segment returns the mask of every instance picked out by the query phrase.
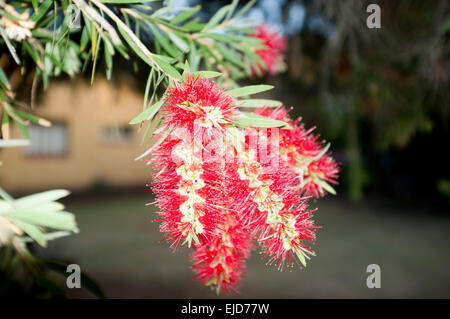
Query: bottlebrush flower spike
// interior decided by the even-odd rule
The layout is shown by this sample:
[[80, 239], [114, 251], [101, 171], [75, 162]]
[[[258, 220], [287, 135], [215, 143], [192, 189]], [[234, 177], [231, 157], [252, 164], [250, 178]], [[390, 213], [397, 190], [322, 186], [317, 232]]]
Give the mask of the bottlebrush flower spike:
[[218, 293], [223, 290], [226, 293], [237, 292], [241, 279], [245, 272], [245, 261], [250, 255], [252, 237], [252, 233], [249, 227], [248, 217], [254, 210], [256, 206], [252, 201], [248, 200], [248, 194], [247, 183], [240, 179], [238, 172], [238, 164], [236, 160], [236, 151], [233, 144], [226, 144], [223, 149], [227, 156], [222, 159], [225, 164], [223, 169], [222, 179], [217, 181], [221, 186], [222, 202], [218, 204], [223, 208], [222, 213], [223, 217], [216, 229], [216, 235], [203, 245], [197, 245], [192, 255], [193, 265], [193, 270], [196, 274], [196, 278], [204, 283], [204, 285], [212, 287]]
[[[266, 24], [262, 24], [256, 28], [255, 33], [252, 35], [262, 41], [262, 47], [254, 52], [262, 61], [266, 67], [268, 73], [272, 75], [281, 72], [285, 69], [284, 56], [287, 48], [286, 43], [286, 39], [282, 36], [276, 31], [271, 30]], [[263, 75], [265, 70], [259, 65], [252, 65], [252, 74]]]
[[177, 247], [181, 243], [191, 246], [193, 242], [198, 244], [212, 236], [216, 235], [216, 230], [222, 217], [221, 210], [220, 185], [215, 182], [221, 180], [224, 163], [216, 159], [221, 158], [220, 144], [225, 133], [222, 122], [234, 114], [235, 110], [233, 99], [224, 94], [219, 88], [207, 80], [189, 76], [180, 83], [176, 83], [166, 92], [163, 111], [165, 115], [164, 124], [168, 126], [171, 131], [167, 138], [152, 153], [157, 166], [160, 171], [155, 177], [155, 183], [152, 188], [157, 197], [156, 201], [160, 209], [161, 231], [166, 232], [166, 239], [172, 242], [172, 247]]
[[251, 236], [248, 223], [246, 219], [248, 212], [254, 207], [246, 200], [245, 183], [240, 180], [235, 167], [233, 163], [229, 163], [224, 170], [224, 178], [221, 183], [223, 186], [223, 195], [222, 212], [224, 217], [221, 221], [219, 226], [216, 230], [216, 236], [203, 245], [196, 245], [192, 258], [194, 263], [192, 267], [198, 280], [202, 281], [205, 286], [210, 286], [215, 289], [218, 294], [222, 291], [229, 293], [233, 291], [237, 292], [242, 277], [245, 271], [245, 260], [250, 256], [251, 242]]
[[[252, 227], [252, 233], [258, 238], [258, 242], [269, 257], [268, 264], [275, 263], [282, 269], [286, 261], [290, 262], [296, 255], [302, 264], [306, 265], [305, 258], [309, 258], [307, 254], [314, 254], [312, 250], [305, 245], [304, 241], [314, 241], [314, 223], [310, 220], [311, 212], [306, 210], [307, 205], [297, 194], [299, 181], [287, 164], [281, 161], [278, 153], [267, 150], [268, 146], [272, 150], [277, 149], [277, 145], [270, 145], [271, 140], [263, 134], [256, 134], [250, 130], [243, 146], [243, 151], [238, 154], [238, 172], [241, 180], [247, 181], [249, 200], [255, 203], [255, 208], [249, 218], [249, 223]], [[256, 139], [256, 143], [248, 142]]]
[[298, 118], [295, 122], [289, 118], [287, 109], [280, 107], [274, 110], [267, 108], [259, 108], [254, 113], [269, 117], [273, 119], [286, 121], [292, 128], [292, 130], [280, 130], [280, 155], [296, 174], [301, 177], [301, 181], [300, 188], [302, 193], [308, 196], [312, 196], [318, 198], [323, 196], [328, 192], [335, 194], [334, 190], [330, 184], [337, 184], [337, 179], [339, 171], [339, 167], [335, 160], [327, 153], [329, 145], [324, 145], [324, 141], [318, 141], [319, 136], [312, 133], [313, 129], [306, 130]]

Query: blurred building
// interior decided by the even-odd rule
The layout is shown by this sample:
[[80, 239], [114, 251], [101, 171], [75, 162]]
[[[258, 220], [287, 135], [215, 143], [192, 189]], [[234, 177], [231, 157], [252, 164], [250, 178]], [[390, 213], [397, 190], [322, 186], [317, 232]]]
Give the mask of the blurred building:
[[[122, 79], [119, 84], [114, 85], [103, 78], [97, 78], [92, 86], [84, 80], [80, 79], [52, 83], [43, 96], [34, 113], [39, 116], [52, 122], [51, 128], [30, 124], [31, 145], [24, 148], [8, 148], [0, 151], [0, 159], [3, 163], [0, 169], [0, 184], [10, 192], [22, 193], [60, 187], [76, 190], [85, 190], [96, 185], [117, 187], [142, 186], [149, 182], [151, 174], [150, 167], [141, 161], [135, 161], [134, 158], [141, 154], [147, 147], [141, 144], [142, 134], [138, 134], [139, 125], [132, 126], [127, 123], [142, 111], [142, 96], [134, 88], [129, 78]], [[14, 126], [11, 132], [12, 138], [21, 138], [22, 136], [18, 128]]]

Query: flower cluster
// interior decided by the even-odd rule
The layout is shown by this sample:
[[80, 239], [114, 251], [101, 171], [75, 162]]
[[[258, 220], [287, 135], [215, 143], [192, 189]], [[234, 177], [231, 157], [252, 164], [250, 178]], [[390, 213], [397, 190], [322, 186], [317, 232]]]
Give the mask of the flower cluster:
[[[272, 75], [283, 71], [286, 67], [284, 61], [283, 61], [287, 46], [285, 37], [281, 36], [277, 31], [271, 30], [267, 25], [263, 24], [256, 28], [256, 30], [253, 36], [261, 40], [262, 46], [256, 50], [255, 49], [255, 54], [259, 57], [265, 66], [268, 73]], [[260, 76], [264, 74], [265, 70], [259, 65], [252, 65], [252, 73]]]
[[196, 278], [206, 285], [225, 292], [236, 291], [245, 270], [245, 262], [253, 248], [259, 246], [268, 260], [282, 268], [285, 263], [299, 262], [306, 266], [306, 259], [314, 253], [307, 244], [315, 240], [315, 228], [312, 216], [313, 211], [308, 208], [307, 201], [310, 196], [323, 196], [326, 190], [333, 190], [328, 183], [336, 183], [338, 167], [316, 136], [297, 121], [290, 120], [284, 108], [271, 109], [263, 108], [257, 109], [256, 113], [270, 118], [287, 122], [293, 129], [277, 129], [237, 128], [233, 124], [240, 114], [234, 100], [213, 83], [198, 77], [188, 76], [180, 83], [175, 83], [166, 93], [163, 107], [164, 123], [167, 127], [167, 136], [151, 151], [158, 170], [152, 188], [156, 196], [161, 230], [173, 248], [184, 245], [193, 249], [191, 257]]
[[302, 193], [308, 196], [312, 196], [318, 198], [324, 196], [327, 192], [334, 193], [333, 187], [329, 184], [337, 184], [337, 179], [339, 171], [338, 163], [327, 153], [329, 145], [324, 145], [324, 141], [319, 141], [319, 136], [313, 134], [314, 128], [306, 130], [298, 118], [295, 122], [289, 118], [288, 111], [281, 107], [274, 110], [267, 108], [256, 109], [256, 113], [273, 119], [286, 121], [292, 128], [291, 130], [280, 130], [280, 156], [290, 167], [301, 180], [299, 188]]

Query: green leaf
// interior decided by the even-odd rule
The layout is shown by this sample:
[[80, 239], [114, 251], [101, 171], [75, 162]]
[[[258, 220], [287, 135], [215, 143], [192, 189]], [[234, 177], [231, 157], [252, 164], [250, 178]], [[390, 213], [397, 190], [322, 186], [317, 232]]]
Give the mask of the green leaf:
[[178, 49], [178, 48], [171, 45], [165, 36], [161, 35], [160, 31], [155, 27], [153, 25], [149, 24], [149, 26], [154, 36], [156, 41], [167, 51], [167, 53], [174, 57], [178, 57], [181, 53]]
[[70, 194], [69, 190], [61, 189], [55, 189], [57, 190], [52, 190], [39, 193], [23, 197], [16, 200], [15, 203], [16, 207], [21, 208], [25, 208], [40, 205], [44, 203], [55, 201]]
[[169, 37], [178, 48], [183, 52], [187, 52], [189, 49], [189, 48], [186, 42], [175, 34], [176, 33], [171, 32], [167, 32]]
[[158, 55], [154, 54], [152, 56], [153, 59], [163, 71], [169, 75], [173, 78], [179, 80], [181, 80], [181, 76], [178, 71], [162, 58]]
[[189, 62], [187, 59], [184, 63], [184, 64], [180, 62], [178, 64], [177, 62], [177, 67], [182, 68], [183, 70], [182, 76], [183, 78], [187, 76], [187, 75], [191, 73]]
[[266, 91], [271, 89], [274, 87], [271, 85], [250, 85], [252, 86], [247, 86], [234, 89], [227, 91], [230, 96], [237, 97], [246, 96]]
[[27, 41], [23, 41], [22, 44], [22, 49], [26, 51], [32, 58], [38, 67], [41, 68], [43, 66], [38, 53], [36, 49], [31, 46]]
[[294, 250], [297, 256], [304, 267], [306, 267], [306, 262], [305, 257], [302, 251], [298, 248], [294, 248]]
[[328, 144], [322, 149], [320, 153], [313, 158], [312, 157], [311, 161], [315, 161], [319, 160], [322, 156], [326, 154], [326, 153], [330, 147], [330, 143], [326, 143]]
[[240, 67], [245, 68], [245, 66], [240, 57], [237, 53], [232, 50], [229, 49], [225, 46], [219, 43], [215, 43], [214, 47], [223, 57]]
[[150, 66], [153, 67], [154, 65], [153, 61], [152, 61], [151, 57], [147, 56], [147, 55], [135, 42], [119, 24], [118, 27], [119, 31], [125, 40], [129, 45], [134, 52], [145, 62]]
[[129, 122], [129, 124], [137, 124], [143, 121], [152, 119], [153, 117], [159, 110], [164, 103], [164, 100], [160, 100], [145, 110]]
[[20, 122], [13, 118], [16, 126], [17, 126], [22, 133], [26, 139], [30, 140], [30, 138], [31, 138], [28, 130], [26, 126]]
[[77, 231], [77, 226], [75, 220], [74, 215], [68, 212], [63, 211], [55, 212], [47, 211], [43, 211], [36, 209], [28, 209], [14, 209], [13, 211], [9, 211], [5, 213], [8, 217], [19, 220], [23, 222], [35, 225], [47, 227], [62, 230], [66, 230]]
[[257, 114], [246, 112], [241, 112], [238, 117], [238, 118], [233, 120], [233, 122], [236, 126], [244, 128], [253, 127], [272, 128], [276, 127], [288, 129], [293, 129], [290, 125], [285, 122], [268, 118]]
[[220, 76], [222, 76], [222, 73], [213, 71], [198, 71], [191, 73], [195, 76], [199, 76], [206, 79], [213, 78]]
[[26, 233], [35, 241], [40, 245], [44, 247], [46, 246], [47, 242], [41, 229], [37, 226], [29, 224], [13, 218], [11, 218], [11, 219], [15, 225], [16, 225]]
[[192, 71], [193, 70], [198, 70], [201, 58], [197, 51], [196, 47], [194, 43], [191, 43], [190, 47], [190, 51], [188, 55], [188, 60]]
[[39, 5], [38, 11], [33, 14], [30, 19], [35, 22], [39, 21], [41, 19], [51, 6], [53, 2], [53, 0], [46, 0], [40, 7]]
[[234, 12], [239, 2], [239, 0], [233, 0], [230, 6], [230, 8], [227, 15], [225, 19], [227, 20], [230, 19]]
[[150, 85], [151, 85], [155, 70], [152, 67], [148, 77], [145, 89], [144, 96], [143, 108], [144, 110], [147, 106], [148, 101], [149, 97]]
[[216, 13], [209, 21], [203, 29], [202, 31], [205, 31], [210, 29], [218, 25], [220, 22], [226, 15], [231, 7], [231, 5], [227, 5], [218, 10]]
[[[52, 231], [54, 232], [44, 233], [43, 236], [46, 241], [48, 241], [69, 236], [73, 234], [73, 232], [69, 231]], [[26, 242], [32, 242], [33, 240], [32, 238], [28, 237], [20, 237], [21, 241]]]
[[198, 12], [201, 8], [201, 6], [200, 5], [196, 5], [196, 6], [187, 10], [180, 14], [170, 21], [172, 25], [173, 24], [177, 24], [184, 21], [188, 19]]
[[84, 51], [86, 48], [89, 42], [90, 37], [88, 28], [85, 26], [82, 31], [81, 35], [80, 44], [80, 51]]
[[334, 189], [330, 184], [323, 180], [319, 178], [317, 178], [313, 180], [315, 182], [321, 186], [328, 192], [331, 194], [336, 195], [336, 191]]
[[255, 4], [256, 0], [252, 0], [250, 1], [236, 14], [235, 18], [243, 15], [249, 11], [253, 6]]
[[197, 21], [199, 21], [198, 18], [195, 18], [186, 23], [183, 27], [185, 29], [192, 32], [198, 32], [202, 30], [205, 24], [202, 24]]
[[283, 104], [282, 103], [282, 102], [274, 100], [266, 99], [250, 99], [246, 100], [240, 100], [235, 102], [241, 107], [257, 108], [258, 107], [277, 107]]

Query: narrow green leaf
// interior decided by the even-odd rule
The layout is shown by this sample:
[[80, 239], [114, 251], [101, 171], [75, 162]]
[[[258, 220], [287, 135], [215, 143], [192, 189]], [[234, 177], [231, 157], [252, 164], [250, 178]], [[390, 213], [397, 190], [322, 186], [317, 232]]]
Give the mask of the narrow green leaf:
[[276, 107], [282, 105], [282, 102], [274, 100], [266, 99], [249, 99], [247, 100], [242, 100], [236, 101], [237, 104], [242, 107], [247, 107], [251, 108], [260, 107]]
[[239, 0], [233, 0], [230, 6], [230, 8], [226, 17], [225, 20], [227, 20], [231, 18], [239, 2]]
[[209, 21], [203, 29], [202, 31], [205, 31], [210, 29], [218, 25], [220, 22], [226, 15], [231, 7], [231, 5], [226, 5], [217, 11], [216, 13]]
[[198, 70], [201, 58], [197, 51], [197, 49], [195, 43], [191, 43], [190, 47], [190, 51], [188, 55], [188, 60], [192, 71], [193, 70]]
[[175, 34], [176, 33], [170, 32], [168, 34], [169, 37], [178, 48], [183, 52], [187, 52], [189, 49], [189, 48], [186, 42]]
[[266, 91], [270, 90], [274, 87], [271, 85], [250, 85], [252, 86], [247, 86], [234, 89], [227, 91], [230, 96], [237, 97], [246, 96]]
[[184, 21], [188, 19], [197, 13], [201, 8], [201, 6], [200, 5], [196, 5], [196, 6], [185, 11], [180, 14], [170, 21], [172, 25], [173, 24], [177, 24]]
[[214, 47], [223, 57], [240, 67], [244, 68], [245, 66], [240, 57], [235, 51], [231, 50], [225, 46], [219, 43], [215, 43]]
[[153, 59], [163, 71], [169, 75], [173, 78], [179, 80], [181, 80], [181, 76], [178, 71], [162, 58], [161, 57], [161, 56], [153, 54], [152, 57]]
[[304, 267], [306, 267], [306, 262], [305, 257], [302, 251], [298, 248], [294, 248], [294, 250], [297, 256]]
[[318, 178], [314, 180], [314, 181], [321, 186], [328, 192], [331, 194], [335, 195], [337, 194], [333, 187], [330, 184], [323, 180], [319, 178]]
[[52, 190], [39, 193], [23, 197], [16, 200], [15, 203], [16, 207], [21, 208], [25, 208], [39, 205], [45, 203], [55, 201], [61, 198], [65, 197], [71, 193], [67, 190], [63, 189], [55, 189], [57, 190]]
[[236, 18], [243, 15], [249, 11], [253, 6], [256, 2], [256, 0], [252, 0], [250, 1], [236, 14], [235, 18]]
[[125, 40], [134, 52], [145, 62], [150, 66], [153, 67], [153, 62], [151, 58], [147, 56], [147, 54], [140, 48], [139, 47], [121, 26], [118, 26], [119, 31]]
[[74, 215], [68, 212], [63, 211], [55, 212], [35, 210], [29, 208], [25, 209], [16, 209], [12, 212], [7, 212], [6, 215], [12, 218], [34, 225], [42, 226], [62, 230], [70, 230], [75, 231], [77, 227], [75, 220]]
[[217, 77], [222, 76], [222, 73], [213, 71], [198, 71], [191, 73], [195, 76], [199, 76], [206, 79], [213, 78]]
[[149, 24], [149, 26], [154, 36], [156, 41], [167, 51], [167, 53], [174, 57], [178, 57], [181, 53], [178, 49], [178, 48], [171, 45], [165, 36], [161, 34], [159, 30], [155, 27], [153, 25]]
[[52, 6], [53, 0], [46, 0], [40, 7], [39, 5], [38, 11], [33, 14], [30, 19], [35, 22], [39, 21], [45, 14], [49, 9]]
[[28, 130], [26, 126], [18, 121], [14, 118], [13, 117], [15, 125], [17, 126], [22, 133], [25, 138], [29, 140], [31, 139], [31, 137]]
[[12, 222], [16, 225], [26, 233], [35, 241], [40, 245], [44, 247], [46, 246], [47, 242], [41, 229], [37, 226], [30, 224], [24, 222], [14, 218], [11, 218]]
[[90, 37], [89, 33], [88, 28], [86, 25], [83, 29], [81, 36], [80, 43], [80, 51], [84, 51], [86, 48], [89, 42]]
[[277, 127], [287, 129], [291, 129], [292, 127], [284, 121], [274, 120], [257, 114], [246, 112], [241, 112], [238, 117], [238, 118], [233, 120], [233, 122], [236, 126], [244, 128], [252, 127], [271, 128]]
[[145, 109], [146, 108], [148, 104], [149, 94], [151, 84], [154, 74], [155, 70], [152, 67], [148, 77], [146, 84], [144, 96], [143, 109]]
[[326, 143], [328, 144], [322, 149], [320, 153], [313, 158], [312, 157], [311, 161], [315, 161], [319, 160], [322, 156], [326, 154], [326, 153], [330, 147], [330, 143]]
[[164, 103], [164, 100], [160, 100], [151, 106], [146, 109], [141, 113], [129, 122], [129, 124], [138, 124], [143, 121], [147, 120], [151, 120], [153, 117], [159, 110]]

